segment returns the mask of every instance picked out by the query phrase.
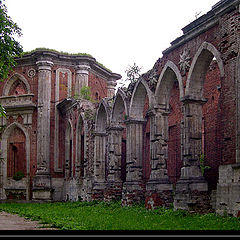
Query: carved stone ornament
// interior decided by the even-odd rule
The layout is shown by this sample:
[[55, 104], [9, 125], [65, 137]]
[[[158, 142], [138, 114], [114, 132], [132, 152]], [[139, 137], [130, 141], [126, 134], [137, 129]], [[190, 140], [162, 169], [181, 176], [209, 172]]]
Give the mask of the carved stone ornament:
[[183, 53], [181, 54], [180, 55], [180, 62], [179, 60], [180, 70], [183, 72], [184, 76], [189, 69], [190, 67], [191, 56], [190, 58], [190, 50], [184, 49]]
[[30, 69], [29, 70], [27, 74], [29, 75], [27, 76], [31, 78], [35, 77], [36, 73], [36, 70], [32, 68]]

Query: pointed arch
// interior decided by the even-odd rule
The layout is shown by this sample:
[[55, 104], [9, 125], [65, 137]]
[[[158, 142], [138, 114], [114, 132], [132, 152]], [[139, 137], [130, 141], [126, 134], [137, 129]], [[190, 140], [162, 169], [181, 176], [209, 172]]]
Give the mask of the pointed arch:
[[143, 117], [144, 108], [146, 97], [148, 97], [149, 103], [149, 109], [152, 109], [156, 104], [154, 96], [148, 85], [144, 79], [140, 78], [136, 84], [133, 92], [130, 104], [129, 115], [132, 118], [138, 119], [142, 119]]
[[186, 96], [187, 96], [194, 99], [199, 98], [199, 99], [203, 98], [203, 87], [206, 75], [209, 67], [213, 59], [215, 58], [219, 68], [221, 78], [225, 77], [224, 76], [224, 65], [219, 52], [212, 44], [207, 42], [203, 42], [202, 44], [195, 55], [190, 68], [187, 81], [186, 88]]
[[26, 164], [26, 175], [27, 179], [26, 192], [26, 199], [29, 200], [29, 184], [30, 164], [30, 137], [28, 133], [27, 129], [20, 124], [16, 122], [10, 124], [5, 130], [2, 135], [1, 150], [1, 156], [3, 160], [2, 162], [1, 160], [1, 180], [0, 180], [2, 184], [1, 194], [1, 198], [5, 200], [6, 196], [3, 190], [7, 185], [7, 163], [9, 151], [8, 153], [9, 146], [8, 141], [12, 133], [16, 131], [16, 129], [19, 129], [22, 134], [24, 135], [25, 139], [25, 144]]
[[24, 94], [30, 94], [31, 92], [30, 86], [28, 82], [25, 77], [18, 73], [15, 73], [5, 84], [3, 90], [3, 96], [9, 96], [9, 94], [11, 94], [13, 88], [16, 87], [17, 87], [18, 84], [20, 84], [22, 88], [25, 92]]
[[96, 119], [96, 124], [95, 128], [96, 132], [101, 133], [105, 133], [106, 131], [107, 126], [109, 125], [110, 119], [110, 108], [108, 104], [106, 97], [105, 99], [102, 99], [97, 110]]
[[128, 102], [126, 95], [122, 89], [118, 89], [116, 96], [114, 100], [113, 107], [113, 109], [111, 113], [111, 123], [116, 124], [123, 123], [124, 119], [124, 115], [127, 116], [129, 115]]
[[169, 103], [171, 90], [175, 82], [179, 82], [178, 83], [180, 94], [180, 99], [184, 97], [184, 93], [183, 86], [182, 78], [180, 72], [178, 68], [173, 62], [169, 61], [165, 64], [165, 65], [160, 75], [155, 94], [155, 96], [157, 103], [161, 108], [168, 109], [169, 107]]

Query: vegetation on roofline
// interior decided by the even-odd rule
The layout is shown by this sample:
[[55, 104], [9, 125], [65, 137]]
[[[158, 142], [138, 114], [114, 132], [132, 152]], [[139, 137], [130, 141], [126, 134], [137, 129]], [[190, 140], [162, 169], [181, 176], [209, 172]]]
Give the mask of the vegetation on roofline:
[[42, 47], [43, 48], [37, 48], [33, 50], [29, 51], [23, 52], [23, 56], [24, 55], [30, 54], [37, 51], [48, 51], [53, 52], [59, 54], [71, 56], [83, 56], [94, 57], [90, 54], [86, 53], [71, 53], [60, 51], [53, 49], [46, 48]]
[[[33, 50], [29, 51], [23, 52], [22, 56], [33, 53], [37, 51], [46, 51], [53, 52], [59, 54], [70, 56], [81, 56], [94, 57], [90, 54], [86, 53], [72, 53], [60, 51], [53, 49], [46, 48], [42, 47], [43, 48], [37, 48]], [[110, 72], [113, 72], [101, 63], [97, 61], [96, 62], [97, 64], [106, 70]]]

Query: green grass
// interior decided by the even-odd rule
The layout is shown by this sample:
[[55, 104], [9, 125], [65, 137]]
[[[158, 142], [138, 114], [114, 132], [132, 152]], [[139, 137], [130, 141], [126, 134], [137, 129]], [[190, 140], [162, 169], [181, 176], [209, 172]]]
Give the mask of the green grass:
[[120, 203], [88, 202], [76, 202], [74, 203], [69, 202], [65, 203], [12, 203], [0, 203], [0, 211], [17, 214], [31, 220], [36, 220], [49, 226], [63, 230], [145, 230], [240, 230], [240, 223], [238, 218], [230, 217], [221, 217], [214, 214], [201, 215], [195, 214], [190, 214], [184, 211], [175, 211], [172, 209], [168, 209], [160, 208], [153, 211], [146, 210], [143, 206], [121, 207]]

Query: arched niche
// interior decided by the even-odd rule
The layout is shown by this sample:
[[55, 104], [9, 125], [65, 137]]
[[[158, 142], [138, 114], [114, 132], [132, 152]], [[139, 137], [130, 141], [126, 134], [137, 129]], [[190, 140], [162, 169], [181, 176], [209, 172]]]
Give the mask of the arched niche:
[[15, 73], [5, 84], [3, 90], [3, 96], [9, 96], [16, 95], [14, 96], [29, 94], [31, 93], [30, 86], [28, 82], [25, 77], [24, 77], [20, 74], [19, 73]]
[[[2, 134], [1, 151], [3, 161], [1, 161], [1, 176], [0, 180], [2, 185], [1, 192], [1, 198], [4, 199], [7, 197], [4, 189], [8, 189], [10, 182], [6, 179], [11, 179], [16, 173], [21, 171], [24, 175], [23, 182], [19, 184], [20, 187], [25, 189], [26, 193], [26, 200], [29, 200], [30, 196], [30, 187], [29, 183], [30, 167], [30, 138], [27, 129], [18, 123], [14, 122], [7, 127]], [[16, 185], [16, 190], [19, 190], [17, 186]]]

